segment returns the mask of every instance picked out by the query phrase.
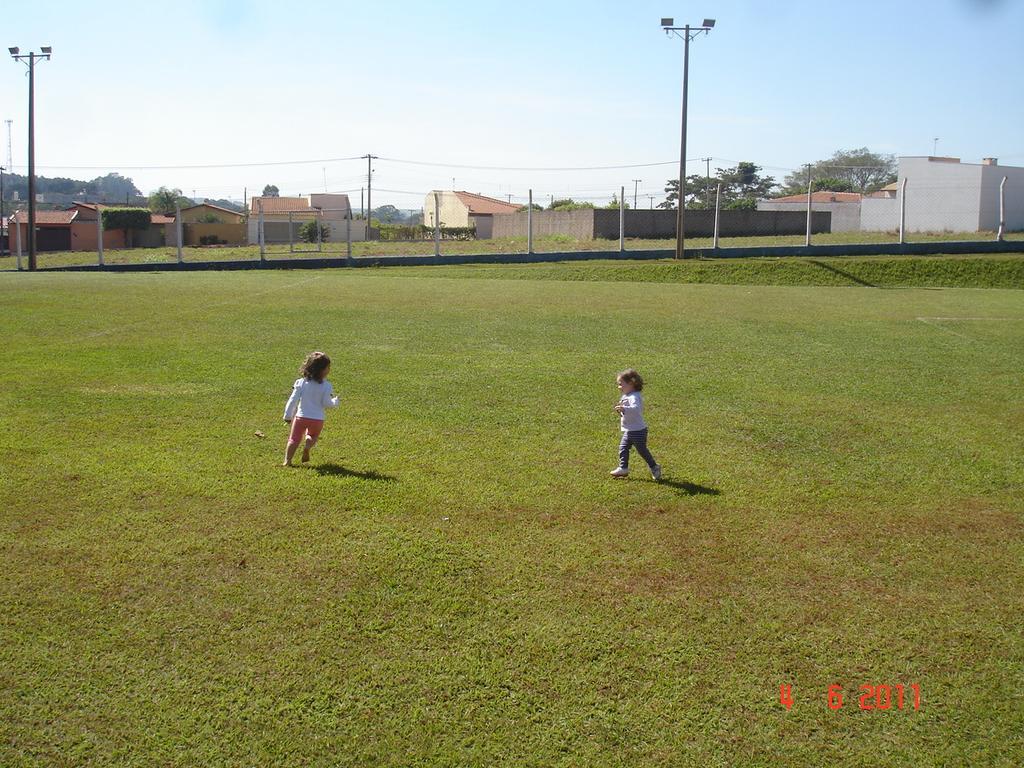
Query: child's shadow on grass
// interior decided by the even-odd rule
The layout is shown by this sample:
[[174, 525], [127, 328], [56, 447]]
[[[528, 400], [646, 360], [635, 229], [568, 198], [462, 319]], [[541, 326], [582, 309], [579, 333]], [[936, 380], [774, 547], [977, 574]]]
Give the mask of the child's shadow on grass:
[[685, 481], [680, 481], [664, 478], [658, 482], [658, 485], [665, 486], [679, 490], [685, 495], [693, 496], [698, 495], [703, 495], [718, 496], [722, 493], [719, 489], [702, 486], [698, 484]]
[[366, 480], [385, 482], [398, 482], [395, 476], [379, 473], [375, 471], [359, 471], [347, 468], [336, 463], [330, 463], [319, 464], [311, 467], [319, 476], [336, 476], [353, 477]]

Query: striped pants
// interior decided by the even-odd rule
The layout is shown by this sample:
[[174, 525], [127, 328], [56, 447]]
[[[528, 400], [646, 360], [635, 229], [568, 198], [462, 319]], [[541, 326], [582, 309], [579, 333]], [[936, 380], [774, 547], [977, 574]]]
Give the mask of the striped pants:
[[629, 430], [623, 432], [619, 448], [619, 464], [621, 468], [628, 469], [628, 464], [630, 448], [635, 447], [639, 455], [645, 460], [649, 467], [653, 469], [656, 465], [656, 461], [648, 449], [647, 444], [648, 428], [640, 430]]

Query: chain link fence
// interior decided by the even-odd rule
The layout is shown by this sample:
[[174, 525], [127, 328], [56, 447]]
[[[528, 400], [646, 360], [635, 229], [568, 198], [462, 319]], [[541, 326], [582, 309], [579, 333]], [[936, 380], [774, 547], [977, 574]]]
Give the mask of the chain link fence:
[[[152, 215], [149, 230], [133, 232], [104, 230], [100, 205], [77, 204], [64, 211], [37, 211], [37, 262], [39, 267], [140, 262], [274, 261], [312, 258], [343, 261], [413, 255], [645, 251], [676, 254], [679, 211], [645, 193], [649, 205], [637, 209], [638, 193], [623, 185], [605, 195], [559, 206], [555, 197], [531, 189], [505, 195], [506, 212], [469, 217], [470, 226], [446, 226], [430, 209], [441, 210], [440, 191], [404, 192], [421, 197], [425, 217], [439, 226], [373, 224], [354, 214], [344, 195], [312, 195], [307, 198], [254, 198], [247, 211], [232, 214], [238, 221], [184, 220], [180, 210], [169, 216]], [[766, 249], [783, 246], [788, 254], [798, 254], [801, 246], [831, 246], [838, 255], [852, 246], [927, 243], [974, 243], [1024, 239], [1024, 168], [1000, 165], [992, 158], [976, 164], [941, 157], [901, 157], [896, 174], [856, 191], [841, 180], [835, 168], [823, 164], [786, 177], [789, 193], [744, 198], [728, 192], [709, 175], [702, 188], [686, 188], [687, 206], [682, 213], [685, 250], [715, 256], [770, 254]], [[0, 269], [27, 269], [28, 228], [24, 209], [9, 219], [0, 236]], [[344, 198], [345, 206], [311, 205]], [[548, 207], [530, 203], [549, 196]], [[805, 188], [794, 193], [797, 180]]]

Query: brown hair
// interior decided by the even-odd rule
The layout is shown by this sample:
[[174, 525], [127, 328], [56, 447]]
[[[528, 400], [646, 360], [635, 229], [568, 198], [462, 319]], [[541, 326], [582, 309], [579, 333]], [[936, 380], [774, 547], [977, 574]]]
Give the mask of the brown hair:
[[303, 378], [319, 382], [323, 381], [325, 372], [331, 364], [330, 358], [325, 354], [318, 351], [314, 351], [307, 356], [299, 371]]
[[617, 376], [617, 380], [631, 384], [636, 391], [641, 391], [643, 388], [643, 380], [639, 373], [634, 369], [630, 368], [620, 372]]

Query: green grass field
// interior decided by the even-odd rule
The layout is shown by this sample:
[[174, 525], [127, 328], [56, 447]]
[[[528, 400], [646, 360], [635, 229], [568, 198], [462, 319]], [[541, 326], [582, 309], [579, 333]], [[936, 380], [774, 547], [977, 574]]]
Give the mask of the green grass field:
[[[533, 267], [199, 273], [0, 275], [0, 451], [0, 761], [1, 765], [655, 765], [736, 766], [1021, 765], [1024, 742], [1024, 290], [686, 284], [678, 275], [635, 281], [618, 265]], [[344, 407], [331, 415], [310, 467], [282, 469], [282, 407], [303, 355], [315, 347], [331, 353]], [[611, 479], [618, 437], [614, 373], [630, 364], [645, 374], [652, 449], [666, 469], [666, 482]], [[860, 684], [906, 685], [905, 709], [863, 711], [857, 704]], [[843, 708], [830, 710], [825, 692], [843, 686]], [[793, 709], [780, 705], [779, 684], [793, 685]], [[912, 708], [911, 683], [920, 685], [921, 709]]]

